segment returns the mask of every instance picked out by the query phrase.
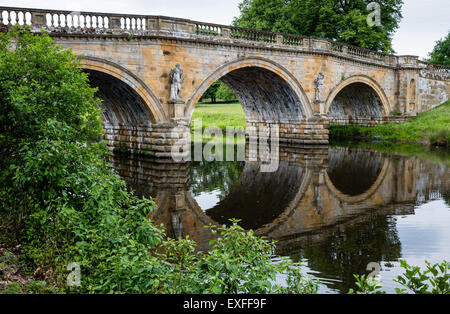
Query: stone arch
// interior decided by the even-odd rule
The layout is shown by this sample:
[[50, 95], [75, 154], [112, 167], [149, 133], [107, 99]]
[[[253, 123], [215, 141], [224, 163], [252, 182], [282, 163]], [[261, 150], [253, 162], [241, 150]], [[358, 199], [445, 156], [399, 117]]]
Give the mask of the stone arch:
[[[243, 105], [246, 112], [246, 118], [251, 118], [257, 116], [264, 116], [264, 121], [277, 122], [283, 122], [283, 118], [288, 117], [284, 120], [298, 120], [311, 117], [313, 113], [309, 99], [297, 79], [286, 69], [282, 66], [270, 60], [257, 57], [249, 57], [247, 58], [241, 58], [225, 64], [215, 70], [202, 81], [188, 101], [186, 107], [185, 118], [190, 119], [197, 103], [206, 90], [217, 80], [221, 80], [231, 88]], [[256, 76], [260, 83], [251, 83], [251, 75]], [[249, 105], [253, 102], [252, 100], [260, 101], [261, 105]], [[273, 103], [277, 103], [279, 107], [273, 106]], [[272, 114], [267, 113], [272, 110]]]
[[160, 122], [167, 121], [167, 117], [160, 102], [147, 85], [139, 78], [129, 70], [115, 63], [99, 58], [87, 56], [78, 56], [82, 69], [89, 71], [94, 71], [108, 75], [123, 82], [129, 87], [138, 95], [139, 95], [145, 105], [144, 109], [148, 115], [153, 121], [151, 122]]
[[333, 88], [328, 97], [325, 104], [325, 113], [329, 115], [331, 114], [330, 109], [334, 109], [332, 107], [334, 101], [339, 94], [343, 91], [353, 93], [349, 89], [353, 87], [357, 88], [359, 92], [362, 90], [368, 92], [373, 91], [374, 95], [379, 103], [381, 111], [379, 113], [377, 118], [382, 118], [390, 113], [390, 106], [389, 101], [383, 89], [377, 81], [368, 76], [364, 75], [355, 75], [348, 78]]
[[362, 202], [366, 200], [372, 196], [380, 187], [384, 180], [388, 172], [390, 163], [387, 159], [380, 155], [381, 159], [381, 165], [380, 170], [376, 178], [373, 182], [365, 191], [360, 194], [356, 195], [350, 195], [342, 191], [337, 187], [328, 173], [328, 171], [324, 174], [325, 183], [330, 192], [334, 195], [340, 200], [348, 204], [353, 204]]
[[276, 229], [292, 216], [296, 209], [298, 204], [302, 199], [311, 183], [312, 177], [311, 169], [306, 165], [282, 161], [277, 171], [272, 173], [262, 173], [260, 170], [260, 163], [256, 162], [246, 161], [245, 165], [238, 179], [225, 197], [212, 207], [208, 209], [201, 209], [194, 196], [190, 193], [190, 205], [197, 213], [201, 213], [202, 221], [212, 223], [217, 225], [229, 223], [228, 218], [241, 219], [240, 224], [243, 228], [255, 230], [258, 234], [264, 234], [272, 231]]

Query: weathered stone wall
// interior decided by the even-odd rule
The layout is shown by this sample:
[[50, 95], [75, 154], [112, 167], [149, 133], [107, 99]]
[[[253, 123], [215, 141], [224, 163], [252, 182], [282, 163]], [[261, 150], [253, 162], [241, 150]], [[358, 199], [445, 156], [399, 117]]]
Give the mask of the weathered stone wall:
[[445, 102], [450, 99], [450, 82], [448, 81], [433, 79], [424, 77], [420, 77], [418, 82], [418, 86], [420, 111], [427, 111]]
[[[312, 121], [308, 122], [306, 121], [294, 123], [277, 123], [255, 122], [247, 122], [247, 132], [248, 136], [260, 136], [259, 130], [271, 130], [275, 127], [277, 127], [279, 131], [279, 142], [283, 143], [299, 145], [311, 144], [320, 145], [328, 145], [328, 134], [329, 132], [328, 127], [329, 125], [327, 120], [322, 120], [318, 119], [317, 121]], [[257, 131], [255, 132], [251, 131], [249, 130]]]

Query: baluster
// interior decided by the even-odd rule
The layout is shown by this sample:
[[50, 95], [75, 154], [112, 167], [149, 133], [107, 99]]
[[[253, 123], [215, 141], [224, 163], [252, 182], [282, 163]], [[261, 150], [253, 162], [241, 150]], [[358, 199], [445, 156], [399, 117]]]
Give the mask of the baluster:
[[[23, 25], [27, 24], [25, 22], [25, 13], [21, 11], [17, 16], [17, 20], [18, 24]], [[20, 18], [22, 20], [21, 22], [23, 23], [20, 23]]]
[[86, 17], [84, 15], [80, 15], [78, 16], [79, 26], [81, 28], [85, 28], [86, 26]]

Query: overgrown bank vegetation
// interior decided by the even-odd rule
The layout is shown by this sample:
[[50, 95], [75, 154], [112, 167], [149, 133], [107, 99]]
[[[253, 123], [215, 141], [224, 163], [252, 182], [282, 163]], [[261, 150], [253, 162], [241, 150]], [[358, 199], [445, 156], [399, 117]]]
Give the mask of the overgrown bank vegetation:
[[410, 119], [404, 123], [390, 123], [369, 127], [354, 125], [345, 125], [347, 126], [333, 125], [330, 126], [330, 137], [335, 139], [354, 138], [381, 140], [402, 141], [424, 143], [436, 146], [441, 146], [450, 147], [450, 100], [444, 103], [427, 112], [422, 113], [417, 116]]

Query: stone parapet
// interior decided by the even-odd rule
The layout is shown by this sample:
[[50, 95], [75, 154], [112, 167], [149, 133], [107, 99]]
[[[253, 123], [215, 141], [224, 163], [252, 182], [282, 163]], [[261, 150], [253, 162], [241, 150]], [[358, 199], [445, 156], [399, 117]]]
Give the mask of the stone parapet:
[[56, 35], [88, 35], [97, 36], [102, 35], [106, 36], [143, 37], [156, 34], [182, 38], [195, 36], [197, 40], [222, 41], [234, 44], [245, 43], [261, 44], [265, 46], [290, 47], [316, 53], [334, 54], [359, 59], [368, 59], [387, 66], [397, 66], [399, 62], [399, 57], [337, 42], [327, 39], [264, 31], [211, 23], [207, 23], [185, 19], [162, 16], [156, 16], [89, 12], [78, 12], [59, 10], [50, 10], [10, 7], [0, 7], [0, 11], [5, 13], [0, 19], [0, 25], [11, 26], [17, 24], [26, 24], [31, 26], [33, 30], [38, 31], [42, 28]]

